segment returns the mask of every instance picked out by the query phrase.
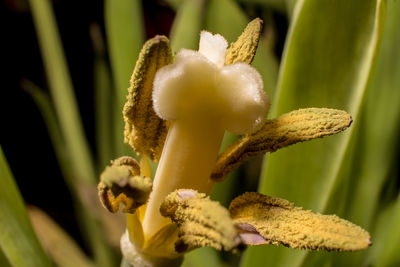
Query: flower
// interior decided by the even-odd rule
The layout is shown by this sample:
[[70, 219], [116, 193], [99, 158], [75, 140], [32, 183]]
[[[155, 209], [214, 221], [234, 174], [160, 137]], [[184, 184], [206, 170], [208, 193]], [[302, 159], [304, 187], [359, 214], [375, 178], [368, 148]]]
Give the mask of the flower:
[[[207, 197], [215, 183], [223, 180], [226, 174], [248, 158], [260, 153], [271, 152], [288, 145], [340, 132], [351, 125], [351, 117], [345, 111], [313, 108], [294, 111], [272, 120], [266, 120], [269, 101], [263, 90], [262, 79], [256, 70], [249, 65], [255, 53], [261, 31], [261, 20], [257, 19], [249, 24], [237, 41], [229, 47], [225, 39], [220, 35], [202, 31], [199, 51], [180, 50], [173, 61], [167, 37], [158, 36], [148, 41], [143, 48], [131, 79], [127, 102], [123, 111], [126, 124], [125, 139], [140, 155], [140, 164], [128, 157], [117, 159], [103, 172], [99, 186], [99, 195], [104, 207], [115, 213], [122, 202], [125, 206], [124, 210], [127, 214], [127, 232], [121, 240], [121, 248], [126, 259], [134, 266], [157, 266], [161, 264], [179, 265], [183, 253], [200, 246], [210, 246], [220, 250], [235, 250], [244, 245], [279, 244], [300, 248], [353, 251], [366, 248], [371, 244], [368, 232], [353, 224], [337, 217], [317, 214], [296, 207], [287, 200], [265, 196], [258, 193], [247, 193], [234, 199], [227, 210]], [[218, 152], [225, 130], [244, 136], [219, 156]], [[152, 184], [149, 180], [150, 174], [146, 158], [160, 161]]]

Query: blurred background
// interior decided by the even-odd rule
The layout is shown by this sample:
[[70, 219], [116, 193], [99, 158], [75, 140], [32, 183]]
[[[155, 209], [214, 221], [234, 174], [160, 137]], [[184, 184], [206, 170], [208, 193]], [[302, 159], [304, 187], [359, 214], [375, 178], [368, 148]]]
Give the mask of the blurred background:
[[[263, 263], [274, 266], [396, 266], [400, 261], [395, 252], [400, 246], [400, 213], [398, 161], [399, 157], [400, 95], [400, 36], [400, 3], [396, 1], [361, 1], [318, 4], [318, 1], [300, 1], [302, 6], [295, 9], [296, 1], [254, 0], [163, 0], [121, 1], [121, 5], [108, 1], [68, 1], [64, 0], [42, 1], [51, 3], [63, 49], [54, 53], [37, 34], [38, 28], [46, 28], [47, 21], [37, 22], [48, 13], [37, 12], [34, 22], [32, 15], [32, 2], [39, 7], [41, 1], [13, 0], [2, 0], [0, 8], [2, 81], [0, 101], [2, 126], [1, 131], [1, 145], [22, 196], [27, 204], [39, 207], [72, 236], [90, 257], [98, 258], [83, 229], [78, 202], [84, 202], [81, 194], [93, 196], [93, 191], [81, 193], [79, 162], [89, 165], [84, 182], [93, 185], [106, 164], [113, 158], [134, 152], [122, 142], [122, 120], [121, 109], [137, 55], [143, 42], [157, 34], [169, 35], [174, 53], [181, 47], [197, 49], [199, 31], [203, 29], [224, 35], [229, 42], [234, 42], [248, 22], [257, 16], [264, 20], [264, 31], [254, 64], [263, 77], [265, 89], [272, 99], [271, 118], [300, 107], [327, 107], [344, 109], [350, 112], [355, 120], [351, 130], [336, 137], [318, 140], [279, 152], [269, 157], [259, 157], [245, 165], [230, 176], [228, 180], [216, 188], [213, 197], [226, 205], [237, 195], [245, 191], [257, 191], [286, 198], [305, 208], [324, 213], [335, 213], [364, 227], [373, 234], [374, 250], [352, 254], [288, 252], [287, 248], [258, 248], [242, 255], [218, 254], [210, 250], [201, 251], [185, 264], [192, 267], [203, 255], [210, 266], [234, 265], [259, 266]], [[57, 83], [48, 80], [52, 68], [57, 69], [60, 63], [43, 60], [43, 49], [59, 55], [64, 53], [70, 79], [63, 77], [73, 98], [65, 98], [56, 91]], [[70, 149], [75, 133], [85, 146], [82, 151]], [[223, 145], [226, 149], [237, 137], [227, 133]], [[64, 123], [66, 114], [78, 111], [78, 117], [70, 116], [71, 122]], [[59, 103], [67, 103], [63, 108], [72, 108], [61, 116]], [[68, 132], [68, 126], [73, 125], [75, 132]], [[83, 211], [91, 205], [85, 201]]]

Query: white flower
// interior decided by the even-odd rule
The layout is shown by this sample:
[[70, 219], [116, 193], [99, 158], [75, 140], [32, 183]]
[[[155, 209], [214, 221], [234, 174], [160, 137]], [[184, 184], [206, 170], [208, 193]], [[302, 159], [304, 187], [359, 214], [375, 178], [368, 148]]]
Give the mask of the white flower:
[[209, 120], [217, 120], [227, 130], [237, 134], [243, 134], [252, 130], [262, 122], [268, 110], [268, 97], [263, 90], [263, 84], [260, 74], [252, 67], [245, 63], [240, 63], [224, 66], [226, 51], [228, 45], [226, 40], [219, 34], [214, 35], [204, 30], [201, 34], [199, 51], [195, 51], [183, 49], [178, 52], [174, 63], [164, 67], [158, 71], [154, 81], [153, 95], [154, 109], [159, 116], [166, 120], [189, 119], [193, 120], [199, 116], [205, 117]]

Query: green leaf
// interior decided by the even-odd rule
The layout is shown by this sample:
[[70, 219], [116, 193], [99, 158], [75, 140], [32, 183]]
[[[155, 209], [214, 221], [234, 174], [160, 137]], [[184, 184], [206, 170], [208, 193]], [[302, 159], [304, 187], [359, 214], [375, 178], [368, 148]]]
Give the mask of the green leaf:
[[372, 217], [377, 206], [382, 188], [385, 181], [394, 162], [397, 151], [395, 145], [398, 141], [400, 125], [400, 110], [399, 106], [400, 100], [400, 55], [399, 51], [400, 37], [398, 30], [400, 26], [400, 5], [389, 0], [387, 10], [387, 18], [377, 61], [376, 67], [369, 85], [366, 98], [360, 118], [356, 126], [360, 129], [357, 141], [356, 155], [352, 159], [358, 163], [357, 173], [350, 174], [359, 178], [354, 185], [354, 191], [351, 192], [350, 205], [347, 209], [348, 216], [355, 222], [367, 227], [371, 224]]
[[62, 267], [76, 266], [87, 267], [94, 267], [94, 263], [86, 256], [76, 243], [62, 228], [40, 209], [32, 206], [27, 208], [28, 210], [31, 221], [41, 243], [57, 266]]
[[0, 266], [6, 267], [10, 267], [11, 266], [8, 260], [4, 254], [5, 253], [1, 250], [3, 249], [0, 249]]
[[111, 73], [106, 58], [105, 45], [100, 26], [97, 24], [92, 24], [90, 27], [90, 33], [95, 54], [93, 75], [94, 77], [94, 97], [95, 109], [96, 145], [98, 158], [96, 163], [98, 172], [99, 172], [107, 165], [114, 154], [113, 151], [113, 131], [112, 127], [113, 123], [113, 108], [110, 104], [110, 99], [112, 99], [112, 88]]
[[202, 247], [204, 248], [199, 248], [188, 253], [184, 256], [184, 260], [181, 266], [182, 267], [201, 267], [205, 266], [210, 267], [219, 267], [223, 266], [221, 260], [219, 259], [218, 252], [214, 249], [210, 247]]
[[165, 0], [165, 2], [167, 2], [172, 8], [176, 10], [176, 8], [177, 10], [180, 5], [181, 7], [182, 2], [186, 0]]
[[48, 0], [30, 0], [30, 4], [34, 22], [37, 33], [52, 98], [68, 153], [71, 155], [71, 160], [76, 177], [80, 180], [87, 182], [96, 182], [93, 162], [85, 136], [74, 93], [71, 79], [68, 70], [67, 65], [53, 12], [50, 4]]
[[2, 252], [7, 258], [10, 264], [14, 266], [28, 267], [29, 266], [35, 267], [40, 266], [52, 266], [39, 243], [28, 218], [24, 203], [7, 163], [0, 146], [0, 175], [1, 179], [0, 196], [0, 245]]
[[285, 0], [281, 1], [283, 0], [238, 0], [238, 2], [240, 2], [246, 5], [261, 5], [263, 6], [272, 8], [277, 10], [281, 12], [285, 12], [286, 10], [286, 5]]
[[[400, 85], [400, 56], [398, 49], [400, 37], [396, 32], [399, 26], [400, 6], [389, 0], [388, 4], [386, 20], [376, 66], [369, 84], [359, 119], [355, 123], [355, 134], [352, 138], [350, 145], [353, 149], [346, 154], [345, 161], [348, 165], [343, 167], [340, 173], [342, 179], [334, 191], [335, 196], [329, 201], [328, 211], [339, 211], [350, 220], [366, 228], [373, 226], [381, 208], [379, 203], [381, 199], [387, 197], [383, 190], [385, 184], [396, 179], [388, 174], [395, 163], [397, 146], [400, 124], [400, 110], [398, 104], [400, 100], [400, 93], [398, 89]], [[351, 258], [345, 256], [335, 257], [335, 264], [348, 263], [355, 266], [360, 264], [369, 253], [367, 252]], [[379, 237], [373, 235], [373, 239]]]
[[231, 0], [208, 0], [207, 11], [205, 21], [206, 30], [211, 32], [220, 34], [225, 37], [228, 43], [234, 42], [240, 35], [250, 21], [243, 12], [238, 5], [238, 4]]
[[[66, 150], [64, 153], [68, 158], [71, 168], [71, 172], [64, 167], [65, 177], [74, 177], [70, 179], [78, 189], [77, 182], [88, 184], [95, 184], [97, 180], [95, 174], [93, 161], [85, 137], [74, 94], [71, 80], [69, 76], [61, 42], [57, 29], [54, 15], [49, 1], [41, 0], [29, 0], [41, 50], [54, 106], [57, 116]], [[110, 252], [100, 234], [98, 222], [81, 207], [78, 209], [83, 218], [82, 223], [91, 246], [96, 262], [101, 266], [111, 266], [111, 261]], [[49, 122], [48, 128], [55, 128], [51, 126]], [[62, 166], [64, 162], [59, 161]]]
[[73, 191], [75, 187], [76, 178], [75, 178], [71, 169], [71, 165], [70, 158], [66, 152], [65, 154], [65, 144], [56, 115], [55, 109], [52, 104], [49, 95], [45, 93], [42, 89], [38, 87], [30, 81], [25, 80], [21, 84], [24, 90], [28, 92], [32, 97], [40, 112], [42, 116], [44, 121], [57, 158], [58, 163], [62, 171], [64, 179], [70, 190]]
[[[285, 46], [278, 87], [271, 112], [272, 117], [294, 109], [309, 107], [327, 107], [347, 110], [357, 121], [362, 101], [374, 60], [381, 31], [383, 7], [382, 1], [344, 1], [322, 2], [318, 0], [303, 0], [297, 4]], [[340, 135], [290, 147], [268, 156], [261, 179], [259, 190], [264, 194], [286, 198], [298, 205], [317, 212], [324, 212], [332, 196], [333, 190], [341, 178], [338, 174], [344, 163], [343, 160], [353, 132], [352, 127], [345, 133]], [[244, 267], [265, 264], [267, 258], [274, 266], [299, 266], [307, 252], [289, 250], [284, 248], [265, 248], [257, 250], [249, 249], [243, 262]]]
[[203, 22], [203, 18], [204, 0], [185, 0], [179, 7], [170, 33], [171, 45], [172, 50], [174, 53], [183, 48], [195, 50], [198, 50], [200, 32], [202, 29]]
[[121, 114], [122, 109], [126, 100], [127, 90], [132, 73], [138, 56], [144, 41], [144, 37], [141, 4], [140, 0], [105, 0], [105, 22], [107, 42], [108, 44], [112, 71], [115, 87], [115, 94], [114, 119], [115, 123], [114, 127], [116, 155], [114, 157], [131, 154], [132, 152], [129, 146], [124, 144], [123, 137], [123, 118]]
[[376, 246], [373, 247], [369, 253], [366, 258], [365, 263], [372, 266], [398, 266], [400, 262], [400, 256], [399, 258], [398, 253], [400, 246], [400, 229], [398, 226], [400, 223], [400, 195], [398, 195], [397, 200], [381, 212], [379, 218], [375, 232], [376, 238], [375, 242]]

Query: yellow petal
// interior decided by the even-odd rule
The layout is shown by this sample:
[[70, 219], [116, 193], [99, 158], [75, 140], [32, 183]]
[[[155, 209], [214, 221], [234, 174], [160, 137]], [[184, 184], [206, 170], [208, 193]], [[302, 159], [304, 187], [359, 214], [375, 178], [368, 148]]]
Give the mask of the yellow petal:
[[244, 62], [250, 65], [255, 55], [260, 37], [262, 29], [262, 19], [256, 18], [247, 25], [243, 32], [235, 43], [232, 43], [230, 47], [228, 48], [225, 60], [225, 65], [229, 65], [238, 62]]
[[134, 213], [136, 209], [146, 203], [152, 188], [152, 182], [149, 177], [141, 176], [139, 172], [140, 172], [139, 164], [132, 158], [125, 156], [114, 161], [111, 166], [107, 166], [101, 175], [98, 187], [99, 197], [104, 207], [111, 212], [116, 213], [119, 209], [120, 203], [125, 205], [123, 212], [128, 213]]
[[238, 234], [229, 215], [228, 211], [217, 202], [211, 200], [205, 195], [193, 190], [182, 189], [173, 192], [167, 196], [160, 208], [161, 214], [166, 217], [170, 217], [178, 226], [178, 240], [175, 244], [175, 248], [177, 252], [186, 252], [198, 247], [210, 246], [218, 250], [231, 250], [235, 248], [239, 245], [240, 241]]
[[349, 222], [334, 215], [323, 215], [311, 212], [298, 207], [294, 207], [293, 203], [283, 199], [270, 197], [257, 193], [246, 193], [232, 201], [229, 208], [230, 213], [244, 243], [251, 245], [271, 244], [288, 246], [293, 248], [312, 249], [321, 249], [339, 251], [354, 251], [364, 249], [371, 245], [370, 237], [369, 233], [360, 227]]
[[256, 132], [242, 137], [219, 156], [211, 176], [214, 181], [222, 181], [226, 176], [230, 172], [251, 157], [268, 152], [273, 152], [281, 148], [297, 143], [335, 134], [344, 130], [351, 125], [352, 119], [348, 113], [340, 110], [323, 108], [308, 108], [306, 109], [300, 109], [283, 115], [275, 119], [269, 120]]
[[164, 36], [157, 36], [147, 41], [144, 45], [141, 51], [133, 73], [131, 79], [128, 91], [127, 101], [124, 107], [123, 112], [125, 123], [125, 142], [129, 144], [139, 154], [143, 154], [156, 161], [159, 159], [165, 139], [167, 131], [167, 123], [156, 115], [153, 108], [152, 94], [154, 77], [158, 69], [168, 64], [172, 63], [172, 55], [168, 38]]

